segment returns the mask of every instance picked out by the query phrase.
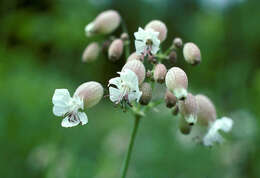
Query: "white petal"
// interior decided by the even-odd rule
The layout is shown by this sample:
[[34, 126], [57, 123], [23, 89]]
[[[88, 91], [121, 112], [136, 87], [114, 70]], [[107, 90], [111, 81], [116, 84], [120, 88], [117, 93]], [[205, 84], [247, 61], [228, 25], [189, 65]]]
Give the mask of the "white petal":
[[109, 93], [110, 99], [112, 102], [116, 102], [121, 101], [121, 100], [123, 96], [122, 97], [122, 92], [120, 90], [113, 87], [109, 87]]
[[233, 124], [233, 120], [229, 118], [225, 117], [224, 117], [220, 119], [218, 119], [216, 120], [213, 125], [217, 130], [221, 130], [225, 132], [229, 132], [231, 129]]
[[70, 121], [69, 118], [69, 116], [65, 117], [62, 121], [61, 126], [66, 128], [71, 127], [77, 126], [80, 122], [79, 120], [74, 121]]
[[53, 110], [54, 115], [59, 116], [61, 116], [65, 114], [69, 111], [69, 104], [72, 99], [70, 96], [70, 95], [67, 89], [56, 89], [53, 96], [52, 101], [54, 105]]
[[86, 113], [82, 112], [78, 112], [78, 117], [82, 125], [84, 125], [88, 123], [88, 119]]
[[135, 101], [139, 102], [140, 98], [142, 94], [142, 92], [141, 92], [138, 90], [139, 91], [131, 92], [128, 94], [128, 98], [129, 102]]
[[120, 71], [120, 77], [125, 84], [129, 87], [132, 89], [130, 90], [136, 90], [134, 89], [138, 88], [138, 78], [136, 74], [132, 70], [128, 69], [124, 69], [121, 73]]
[[109, 80], [109, 85], [112, 85], [110, 84], [117, 86], [119, 89], [121, 79], [119, 78], [121, 77], [116, 77]]
[[144, 42], [135, 40], [135, 43], [136, 53], [139, 55], [143, 53], [146, 47], [146, 44]]
[[134, 33], [135, 38], [139, 40], [143, 40], [146, 35], [145, 29], [144, 31], [140, 26], [138, 29], [138, 30], [139, 31]]

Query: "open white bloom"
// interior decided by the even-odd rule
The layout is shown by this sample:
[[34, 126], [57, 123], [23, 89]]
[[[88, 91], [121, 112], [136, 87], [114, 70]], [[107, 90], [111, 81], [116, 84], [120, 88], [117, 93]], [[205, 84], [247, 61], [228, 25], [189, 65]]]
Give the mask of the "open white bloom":
[[138, 82], [138, 78], [136, 74], [132, 71], [128, 69], [126, 69], [121, 72], [118, 72], [119, 75], [120, 73], [120, 77], [113, 78], [109, 80], [109, 85], [108, 83], [109, 88], [109, 92], [110, 98], [111, 101], [117, 104], [123, 100], [123, 99], [129, 102], [130, 103], [133, 101], [137, 101], [138, 103], [141, 96], [142, 96], [142, 92], [139, 89]]
[[204, 137], [203, 140], [203, 144], [206, 146], [211, 146], [216, 142], [220, 143], [223, 142], [224, 139], [223, 138], [219, 132], [219, 131], [228, 132], [231, 130], [233, 124], [233, 120], [229, 118], [225, 117], [223, 117], [223, 118], [215, 120], [211, 125], [207, 133]]
[[53, 107], [53, 111], [54, 115], [58, 116], [62, 116], [66, 117], [62, 120], [61, 126], [62, 124], [62, 127], [72, 127], [76, 126], [80, 124], [83, 125], [88, 123], [88, 119], [86, 114], [83, 112], [79, 112], [80, 109], [84, 109], [84, 103], [83, 99], [76, 95], [75, 94], [72, 98], [70, 95], [68, 90], [66, 89], [56, 89], [53, 96], [52, 101], [54, 105]]
[[150, 55], [154, 55], [158, 52], [160, 43], [160, 41], [158, 37], [159, 36], [159, 32], [154, 31], [153, 29], [149, 28], [145, 30], [140, 27], [139, 27], [137, 32], [134, 33], [135, 39], [136, 39], [135, 42], [136, 53], [139, 55], [143, 55], [145, 56]]

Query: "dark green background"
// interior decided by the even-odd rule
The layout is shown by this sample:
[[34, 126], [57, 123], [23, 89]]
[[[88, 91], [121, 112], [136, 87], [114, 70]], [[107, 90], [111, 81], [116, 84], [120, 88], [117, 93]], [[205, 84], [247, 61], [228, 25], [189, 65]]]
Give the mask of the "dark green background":
[[[165, 22], [168, 28], [168, 37], [162, 48], [168, 47], [174, 37], [179, 36], [185, 41], [195, 42], [200, 47], [202, 54], [202, 62], [197, 68], [185, 64], [180, 53], [178, 65], [186, 70], [189, 80], [189, 89], [194, 93], [206, 93], [215, 103], [219, 117], [225, 115], [233, 118], [236, 123], [228, 141], [223, 145], [209, 149], [195, 144], [190, 140], [180, 136], [176, 127], [176, 120], [165, 107], [159, 107], [160, 113], [153, 112], [142, 120], [128, 174], [128, 178], [255, 178], [260, 177], [260, 145], [259, 141], [260, 91], [260, 18], [259, 1], [243, 0], [220, 1], [214, 0], [191, 1], [185, 0], [178, 1], [166, 0], [127, 1], [105, 0], [87, 1], [77, 0], [1, 0], [0, 5], [0, 138], [0, 177], [7, 178], [25, 177], [30, 178], [75, 178], [79, 177], [98, 178], [114, 178], [118, 177], [133, 123], [131, 116], [114, 107], [106, 98], [96, 106], [86, 111], [89, 118], [89, 124], [83, 127], [77, 127], [69, 129], [61, 128], [60, 124], [61, 120], [53, 115], [51, 99], [55, 88], [68, 88], [71, 93], [83, 82], [92, 80], [99, 81], [105, 86], [110, 78], [115, 76], [115, 72], [120, 70], [124, 62], [123, 58], [115, 64], [108, 61], [104, 55], [99, 58], [97, 62], [89, 64], [82, 64], [81, 59], [82, 52], [90, 41], [103, 38], [86, 38], [84, 34], [84, 27], [100, 12], [107, 9], [117, 9], [128, 25], [131, 39], [139, 26], [143, 27], [150, 20], [159, 19]], [[120, 29], [115, 33], [120, 35]]]

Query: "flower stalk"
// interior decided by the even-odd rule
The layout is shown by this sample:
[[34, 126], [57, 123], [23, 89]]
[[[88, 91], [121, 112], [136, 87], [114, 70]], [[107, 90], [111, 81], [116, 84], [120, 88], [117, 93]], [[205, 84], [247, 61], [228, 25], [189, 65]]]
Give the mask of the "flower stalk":
[[141, 117], [140, 115], [135, 115], [135, 118], [134, 125], [130, 139], [130, 140], [127, 152], [123, 166], [123, 168], [121, 174], [121, 178], [125, 178], [126, 176], [129, 165], [130, 160], [134, 144], [136, 136], [140, 121]]

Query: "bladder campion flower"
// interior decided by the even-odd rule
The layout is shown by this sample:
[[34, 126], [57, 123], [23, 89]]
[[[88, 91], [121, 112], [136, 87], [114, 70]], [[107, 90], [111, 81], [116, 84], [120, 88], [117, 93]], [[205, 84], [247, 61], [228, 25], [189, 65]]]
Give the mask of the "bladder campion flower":
[[129, 69], [124, 69], [126, 70], [122, 70], [122, 72], [118, 72], [119, 75], [120, 73], [120, 77], [113, 78], [109, 80], [109, 85], [108, 83], [109, 88], [109, 92], [110, 98], [111, 101], [117, 104], [121, 102], [123, 100], [128, 102], [129, 103], [133, 102], [131, 101], [135, 101], [139, 102], [141, 95], [142, 97], [142, 92], [139, 90], [138, 79], [137, 75], [131, 70]]
[[211, 125], [207, 133], [204, 137], [203, 140], [203, 144], [206, 146], [212, 146], [215, 142], [222, 143], [224, 139], [223, 138], [219, 132], [219, 131], [228, 132], [231, 130], [233, 124], [233, 120], [229, 118], [225, 117], [223, 117], [223, 118], [215, 120]]
[[75, 94], [72, 98], [70, 95], [68, 90], [66, 89], [56, 89], [52, 99], [53, 105], [54, 103], [53, 110], [54, 115], [59, 116], [65, 116], [61, 123], [62, 127], [72, 127], [76, 126], [80, 124], [83, 125], [88, 123], [88, 119], [86, 114], [83, 112], [79, 112], [80, 109], [84, 109], [84, 104], [83, 99], [76, 95]]
[[159, 32], [154, 31], [153, 29], [149, 28], [145, 30], [140, 27], [139, 27], [137, 32], [134, 33], [135, 39], [135, 43], [136, 53], [140, 55], [147, 56], [155, 55], [158, 51], [159, 49], [160, 41], [158, 37], [159, 36]]

